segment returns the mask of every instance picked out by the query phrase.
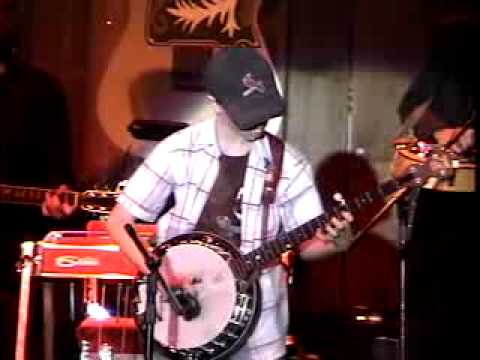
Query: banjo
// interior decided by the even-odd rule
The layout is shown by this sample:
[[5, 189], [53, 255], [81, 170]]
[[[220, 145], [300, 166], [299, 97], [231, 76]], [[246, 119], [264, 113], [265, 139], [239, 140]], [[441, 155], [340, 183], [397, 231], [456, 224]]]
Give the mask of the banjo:
[[[233, 244], [212, 233], [194, 232], [174, 237], [155, 248], [154, 252], [162, 261], [159, 271], [184, 310], [182, 315], [178, 315], [171, 306], [163, 289], [159, 286], [156, 302], [156, 310], [158, 317], [154, 327], [154, 337], [164, 348], [170, 358], [203, 360], [208, 359], [222, 359], [232, 354], [243, 345], [255, 327], [260, 311], [261, 304], [258, 274], [284, 253], [295, 248], [302, 242], [312, 237], [318, 228], [324, 228], [335, 214], [344, 208], [352, 212], [400, 190], [420, 186], [431, 177], [445, 178], [449, 175], [443, 159], [432, 157], [431, 161], [418, 165], [412, 165], [404, 175], [382, 183], [375, 191], [366, 192], [333, 210], [331, 214], [323, 214], [289, 232], [280, 234], [276, 240], [265, 242], [258, 248], [246, 254], [241, 254]], [[139, 286], [139, 314], [145, 311], [145, 284]]]

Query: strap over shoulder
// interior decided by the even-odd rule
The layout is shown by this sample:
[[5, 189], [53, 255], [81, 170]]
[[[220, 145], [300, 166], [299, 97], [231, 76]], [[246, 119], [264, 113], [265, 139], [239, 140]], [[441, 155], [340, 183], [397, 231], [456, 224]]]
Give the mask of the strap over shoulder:
[[269, 133], [265, 133], [269, 141], [272, 157], [272, 164], [271, 169], [265, 178], [265, 182], [263, 196], [262, 200], [266, 204], [270, 204], [274, 202], [276, 191], [280, 176], [283, 163], [284, 143], [281, 139], [276, 136]]

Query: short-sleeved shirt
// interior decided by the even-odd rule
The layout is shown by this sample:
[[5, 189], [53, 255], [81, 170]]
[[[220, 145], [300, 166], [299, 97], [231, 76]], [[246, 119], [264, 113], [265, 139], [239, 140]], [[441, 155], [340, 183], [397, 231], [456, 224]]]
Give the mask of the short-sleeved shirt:
[[[219, 160], [222, 154], [216, 139], [215, 120], [208, 120], [175, 133], [157, 145], [129, 180], [124, 192], [117, 199], [134, 217], [147, 221], [155, 221], [170, 193], [174, 193], [175, 205], [165, 214], [158, 219], [158, 241], [163, 242], [175, 236], [194, 230], [219, 173]], [[268, 140], [265, 136], [254, 142], [248, 157], [243, 184], [241, 207], [242, 218], [240, 231], [241, 241], [240, 250], [242, 254], [248, 253], [276, 237], [281, 228], [288, 232], [309, 221], [323, 212], [319, 196], [314, 183], [310, 165], [303, 156], [289, 145], [285, 145], [283, 164], [275, 201], [270, 205], [266, 239], [262, 239], [262, 216], [264, 209], [262, 202], [263, 187], [272, 162], [272, 157]], [[252, 334], [245, 345], [234, 355], [232, 359], [274, 359], [283, 355], [285, 351], [288, 317], [286, 273], [280, 263], [262, 270], [259, 280], [262, 296], [262, 312]]]

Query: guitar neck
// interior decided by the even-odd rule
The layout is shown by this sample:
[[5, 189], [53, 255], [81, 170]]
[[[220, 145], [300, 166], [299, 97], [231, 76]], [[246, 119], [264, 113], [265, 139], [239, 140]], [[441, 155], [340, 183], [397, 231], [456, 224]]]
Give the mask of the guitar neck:
[[[0, 184], [0, 203], [20, 204], [31, 205], [41, 205], [44, 200], [47, 193], [51, 191], [51, 189], [47, 189], [32, 187], [16, 186], [4, 185]], [[70, 191], [62, 194], [63, 199], [71, 204], [77, 204], [79, 195], [78, 193]]]
[[[342, 209], [342, 207], [334, 208], [331, 213], [326, 213], [314, 218], [306, 223], [287, 233], [280, 234], [276, 240], [264, 242], [260, 247], [243, 256], [248, 272], [260, 270], [280, 257], [282, 253], [294, 249], [304, 241], [313, 237], [317, 229], [324, 229], [332, 217]], [[365, 206], [383, 198], [401, 189], [401, 182], [394, 179], [382, 183], [376, 190], [365, 192], [345, 204], [349, 211], [354, 212], [359, 210]]]

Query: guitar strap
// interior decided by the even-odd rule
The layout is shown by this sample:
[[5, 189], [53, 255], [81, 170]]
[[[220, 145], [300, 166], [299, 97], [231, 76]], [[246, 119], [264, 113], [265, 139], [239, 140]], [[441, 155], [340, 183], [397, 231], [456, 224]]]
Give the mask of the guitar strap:
[[269, 205], [273, 203], [275, 199], [277, 186], [280, 177], [283, 161], [284, 144], [282, 140], [275, 136], [269, 133], [265, 133], [269, 141], [272, 157], [272, 161], [267, 168], [267, 172], [265, 176], [264, 187], [262, 197], [262, 201], [264, 208], [262, 219], [262, 239], [266, 239], [267, 233], [267, 225], [269, 214]]

